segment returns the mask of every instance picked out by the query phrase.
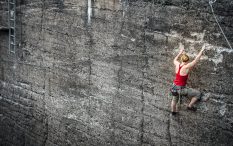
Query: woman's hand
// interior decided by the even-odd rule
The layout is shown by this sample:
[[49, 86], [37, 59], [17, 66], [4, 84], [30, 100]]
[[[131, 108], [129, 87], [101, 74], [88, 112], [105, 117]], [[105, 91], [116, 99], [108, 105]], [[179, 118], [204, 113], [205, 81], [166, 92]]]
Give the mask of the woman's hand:
[[202, 52], [205, 50], [206, 46], [206, 44], [204, 43], [201, 49], [201, 53]]
[[177, 67], [179, 64], [178, 58], [184, 51], [184, 46], [180, 41], [179, 46], [179, 50], [180, 50], [178, 55], [174, 58], [173, 62]]
[[184, 51], [184, 46], [180, 41], [179, 46], [180, 51], [179, 54], [182, 54]]

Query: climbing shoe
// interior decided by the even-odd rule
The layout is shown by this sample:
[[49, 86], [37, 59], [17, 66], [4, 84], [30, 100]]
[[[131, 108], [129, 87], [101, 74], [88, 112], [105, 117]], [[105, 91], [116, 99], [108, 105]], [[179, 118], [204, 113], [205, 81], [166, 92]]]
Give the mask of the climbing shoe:
[[210, 99], [211, 95], [211, 93], [206, 93], [205, 95], [201, 96], [201, 100], [202, 102], [206, 102]]
[[187, 110], [194, 111], [198, 110], [197, 109], [196, 107], [187, 107]]

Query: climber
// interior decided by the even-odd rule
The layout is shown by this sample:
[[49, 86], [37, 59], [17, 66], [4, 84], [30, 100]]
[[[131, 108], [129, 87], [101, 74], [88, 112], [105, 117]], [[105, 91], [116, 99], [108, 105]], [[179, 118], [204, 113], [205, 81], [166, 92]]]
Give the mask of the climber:
[[[201, 50], [193, 61], [189, 62], [189, 57], [184, 52], [184, 45], [181, 43], [179, 43], [179, 50], [180, 48], [179, 54], [175, 57], [173, 62], [175, 66], [175, 68], [176, 76], [171, 89], [171, 94], [172, 92], [173, 98], [171, 104], [171, 109], [172, 115], [175, 115], [178, 111], [176, 104], [177, 106], [178, 100], [180, 103], [180, 98], [184, 96], [191, 98], [191, 102], [188, 104], [187, 109], [189, 110], [196, 111], [196, 107], [192, 106], [201, 98], [201, 92], [195, 89], [190, 88], [186, 87], [186, 85], [189, 73], [193, 66], [197, 64], [197, 63], [200, 59], [205, 48], [205, 44], [203, 45]], [[179, 56], [181, 60], [181, 64], [178, 60]]]

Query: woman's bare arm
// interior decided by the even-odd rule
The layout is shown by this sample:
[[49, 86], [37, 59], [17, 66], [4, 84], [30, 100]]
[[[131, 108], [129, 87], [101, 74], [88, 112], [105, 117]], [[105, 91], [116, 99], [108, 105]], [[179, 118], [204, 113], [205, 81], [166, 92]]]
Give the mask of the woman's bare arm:
[[205, 50], [205, 44], [203, 45], [201, 50], [193, 61], [189, 63], [184, 67], [188, 68], [192, 68], [194, 65], [198, 64], [197, 63], [200, 59], [204, 50]]
[[176, 66], [179, 65], [178, 57], [183, 53], [184, 49], [184, 45], [181, 43], [179, 43], [179, 48], [180, 50], [178, 54], [174, 59], [173, 62]]

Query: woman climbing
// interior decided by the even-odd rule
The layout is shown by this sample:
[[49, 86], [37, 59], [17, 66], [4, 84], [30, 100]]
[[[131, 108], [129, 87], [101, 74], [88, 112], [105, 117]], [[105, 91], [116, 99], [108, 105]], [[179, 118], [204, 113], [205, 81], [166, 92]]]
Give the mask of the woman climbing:
[[[190, 88], [186, 87], [186, 85], [189, 73], [192, 67], [195, 66], [200, 59], [205, 48], [205, 44], [203, 45], [201, 50], [193, 61], [189, 62], [189, 57], [184, 52], [184, 45], [181, 43], [179, 43], [179, 50], [180, 48], [179, 54], [175, 57], [173, 62], [175, 66], [176, 77], [173, 83], [173, 88], [172, 86], [171, 90], [173, 97], [171, 104], [171, 109], [172, 115], [175, 115], [178, 111], [177, 106], [176, 106], [179, 101], [180, 103], [180, 98], [184, 96], [189, 97], [187, 98], [192, 98], [190, 103], [188, 104], [187, 109], [189, 110], [196, 111], [196, 109], [193, 105], [201, 98], [201, 92], [195, 89]], [[179, 56], [180, 57], [181, 63], [178, 60]]]

